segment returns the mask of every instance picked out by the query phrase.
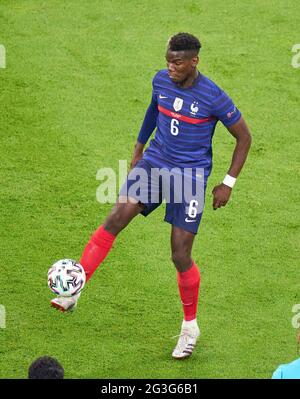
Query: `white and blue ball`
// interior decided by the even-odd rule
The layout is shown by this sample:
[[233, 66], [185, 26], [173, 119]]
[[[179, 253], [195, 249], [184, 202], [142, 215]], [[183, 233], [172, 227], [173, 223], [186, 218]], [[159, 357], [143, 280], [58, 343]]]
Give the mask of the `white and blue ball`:
[[52, 292], [58, 295], [66, 297], [71, 297], [77, 294], [82, 290], [84, 286], [86, 281], [86, 277], [85, 272], [83, 268], [79, 263], [74, 260], [68, 259], [62, 259], [53, 264], [50, 268], [48, 272], [48, 285]]

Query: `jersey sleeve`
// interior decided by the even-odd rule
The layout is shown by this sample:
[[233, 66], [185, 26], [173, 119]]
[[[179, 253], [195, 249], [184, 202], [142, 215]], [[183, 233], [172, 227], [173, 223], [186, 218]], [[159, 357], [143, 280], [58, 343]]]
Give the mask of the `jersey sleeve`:
[[282, 379], [282, 369], [280, 365], [274, 372], [272, 376], [272, 379]]
[[232, 100], [222, 89], [218, 88], [215, 96], [212, 102], [212, 107], [211, 111], [212, 115], [222, 122], [226, 127], [230, 127], [240, 119], [242, 113], [238, 109], [234, 104]]
[[150, 104], [146, 112], [138, 137], [138, 142], [143, 143], [141, 144], [146, 144], [148, 140], [156, 126], [156, 123], [158, 115], [158, 108], [157, 95], [155, 91], [155, 76], [152, 82], [152, 96]]

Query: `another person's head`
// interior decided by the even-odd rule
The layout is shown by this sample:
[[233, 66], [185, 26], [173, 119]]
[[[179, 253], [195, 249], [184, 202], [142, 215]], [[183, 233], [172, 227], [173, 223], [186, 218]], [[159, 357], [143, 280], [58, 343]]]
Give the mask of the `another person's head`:
[[170, 38], [168, 42], [166, 55], [167, 65], [169, 76], [171, 80], [175, 83], [179, 83], [183, 82], [187, 79], [194, 73], [196, 68], [199, 61], [199, 57], [198, 56], [201, 46], [200, 40], [191, 34], [187, 33], [178, 33]]
[[28, 379], [64, 379], [64, 369], [56, 359], [46, 356], [44, 356], [37, 359], [30, 365], [28, 373]]

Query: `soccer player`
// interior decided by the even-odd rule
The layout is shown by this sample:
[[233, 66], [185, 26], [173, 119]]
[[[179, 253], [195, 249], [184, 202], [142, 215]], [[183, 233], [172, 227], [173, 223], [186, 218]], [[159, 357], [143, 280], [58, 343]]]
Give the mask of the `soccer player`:
[[[121, 190], [117, 201], [111, 212], [101, 226], [94, 232], [85, 248], [80, 262], [84, 268], [88, 280], [107, 256], [118, 234], [139, 214], [147, 216], [159, 206], [164, 198], [164, 177], [155, 182], [152, 174], [153, 170], [176, 170], [187, 176], [190, 169], [190, 183], [194, 188], [201, 185], [203, 189], [197, 196], [188, 198], [184, 197], [181, 202], [173, 199], [185, 190], [173, 183], [170, 188], [171, 192], [170, 201], [166, 203], [165, 221], [171, 224], [171, 241], [172, 259], [177, 271], [177, 279], [184, 315], [178, 342], [171, 356], [179, 360], [191, 355], [201, 332], [196, 320], [200, 279], [200, 272], [191, 254], [194, 239], [201, 221], [206, 183], [212, 167], [212, 139], [217, 122], [221, 121], [236, 140], [236, 144], [229, 169], [222, 183], [213, 188], [213, 208], [217, 209], [226, 205], [231, 195], [232, 189], [246, 159], [251, 142], [251, 137], [247, 126], [240, 112], [227, 94], [212, 81], [198, 71], [200, 43], [196, 37], [188, 33], [178, 33], [168, 40], [166, 56], [167, 68], [159, 71], [154, 77], [152, 83], [153, 88], [151, 102], [148, 108], [136, 142], [131, 164], [132, 168]], [[57, 297], [51, 301], [52, 306], [66, 311], [76, 306], [79, 295], [72, 298]], [[139, 180], [140, 192], [128, 194], [135, 181], [136, 173], [142, 170], [146, 173]], [[157, 132], [144, 152], [144, 148], [155, 127]], [[152, 193], [156, 197], [157, 201], [152, 201]]]
[[44, 356], [35, 360], [30, 366], [28, 372], [28, 379], [64, 379], [64, 370], [60, 363], [54, 358], [48, 356]]
[[287, 364], [281, 364], [274, 372], [272, 376], [272, 379], [300, 379], [300, 358], [297, 359]]
[[[287, 364], [282, 364], [278, 366], [278, 367], [274, 372], [272, 376], [272, 379], [300, 379], [300, 358], [297, 359]], [[299, 352], [300, 344], [300, 332], [299, 330], [297, 338], [298, 342], [298, 350]]]

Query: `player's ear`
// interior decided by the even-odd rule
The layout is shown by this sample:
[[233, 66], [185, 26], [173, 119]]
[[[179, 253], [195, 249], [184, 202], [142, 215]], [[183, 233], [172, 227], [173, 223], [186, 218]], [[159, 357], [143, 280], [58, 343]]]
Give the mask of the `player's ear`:
[[192, 58], [192, 66], [195, 67], [198, 65], [199, 61], [199, 56], [198, 55]]

